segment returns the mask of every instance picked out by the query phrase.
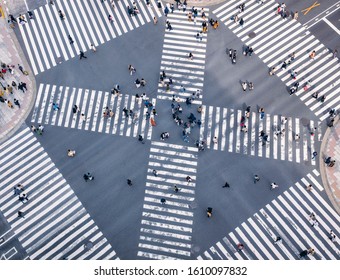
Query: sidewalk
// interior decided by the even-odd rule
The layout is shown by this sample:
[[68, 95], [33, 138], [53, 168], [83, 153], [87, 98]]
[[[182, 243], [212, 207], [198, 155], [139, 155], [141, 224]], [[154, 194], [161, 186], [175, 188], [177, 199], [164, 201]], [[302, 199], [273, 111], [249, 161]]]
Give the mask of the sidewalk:
[[[337, 116], [334, 123], [334, 127], [328, 128], [325, 134], [321, 145], [320, 162], [320, 167], [321, 175], [324, 187], [329, 198], [333, 206], [339, 215], [340, 213], [340, 121], [339, 116]], [[330, 157], [336, 161], [334, 167], [328, 167], [324, 162], [324, 157]]]
[[[9, 26], [7, 22], [7, 13], [4, 6], [2, 7], [6, 16], [0, 18], [0, 62], [11, 65], [15, 65], [14, 74], [8, 72], [4, 75], [4, 79], [0, 79], [2, 86], [0, 84], [0, 90], [3, 95], [2, 97], [12, 102], [14, 108], [10, 108], [6, 103], [0, 102], [0, 143], [9, 138], [19, 128], [26, 118], [30, 111], [33, 105], [36, 90], [35, 79], [15, 35], [14, 31]], [[13, 87], [13, 95], [4, 89], [9, 85], [12, 85], [13, 80], [17, 85], [21, 82], [26, 83], [27, 91], [24, 93], [16, 87]], [[23, 75], [18, 68], [19, 63], [25, 70], [29, 72], [28, 76]], [[20, 108], [14, 104], [14, 98], [18, 100], [20, 104]], [[15, 28], [18, 28], [17, 24]]]

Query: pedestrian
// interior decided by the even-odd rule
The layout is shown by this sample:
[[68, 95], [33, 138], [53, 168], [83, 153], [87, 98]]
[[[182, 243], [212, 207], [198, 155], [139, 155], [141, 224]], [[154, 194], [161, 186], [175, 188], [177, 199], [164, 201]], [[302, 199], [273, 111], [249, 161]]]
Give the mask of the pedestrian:
[[212, 138], [214, 139], [212, 140], [214, 144], [217, 144], [218, 142], [218, 138], [216, 136]]
[[210, 207], [209, 206], [206, 210], [207, 214], [207, 216], [209, 219], [212, 215], [212, 210], [214, 210]]
[[74, 157], [76, 153], [75, 150], [72, 150], [68, 149], [67, 152], [68, 157]]
[[301, 252], [300, 251], [299, 256], [300, 258], [304, 257], [308, 255], [308, 251], [306, 250], [305, 250]]
[[25, 192], [21, 192], [19, 196], [19, 202], [20, 200], [23, 204], [24, 203], [28, 201], [28, 197], [26, 193]]
[[333, 52], [333, 58], [336, 58], [338, 54], [338, 50], [336, 48]]
[[187, 175], [186, 180], [188, 183], [188, 185], [191, 181], [192, 183], [192, 179], [189, 175], [188, 177]]
[[172, 27], [170, 21], [167, 20], [166, 23], [167, 25], [167, 29], [170, 31], [174, 29]]
[[272, 184], [271, 182], [270, 189], [272, 190], [279, 187], [274, 181]]
[[260, 179], [258, 175], [254, 175], [254, 184], [256, 184]]
[[153, 21], [154, 25], [156, 25], [158, 21], [159, 20], [155, 17], [154, 16]]
[[329, 239], [333, 242], [335, 242], [337, 237], [336, 236], [332, 230], [330, 230], [329, 235]]
[[19, 218], [25, 218], [25, 213], [19, 210], [17, 213]]
[[318, 154], [315, 150], [312, 154], [312, 159], [314, 159]]
[[32, 132], [36, 132], [36, 127], [33, 125], [31, 125], [31, 130]]
[[80, 50], [80, 55], [79, 59], [86, 58], [84, 59], [88, 58], [86, 57], [84, 52]]
[[311, 249], [308, 249], [308, 254], [314, 255], [315, 251], [313, 248], [309, 248]]
[[127, 184], [130, 186], [134, 185], [132, 184], [132, 180], [131, 179], [127, 179]]
[[244, 22], [243, 18], [240, 18], [240, 19], [239, 23], [242, 28], [243, 28]]
[[295, 10], [293, 17], [294, 20], [297, 20], [299, 15], [297, 10], [296, 12]]
[[316, 55], [316, 51], [314, 50], [310, 53], [309, 57], [312, 59], [314, 59]]
[[194, 60], [192, 59], [194, 58], [192, 53], [190, 52], [188, 56], [190, 60]]
[[178, 193], [179, 191], [179, 189], [175, 184], [174, 189], [175, 193]]
[[109, 21], [112, 25], [114, 22], [112, 15], [111, 16], [109, 13], [108, 18]]
[[312, 191], [312, 189], [313, 189], [311, 184], [310, 184], [306, 186], [306, 190], [308, 191]]
[[18, 100], [14, 98], [14, 104], [18, 106], [20, 110], [20, 104]]
[[164, 11], [165, 16], [167, 17], [168, 13], [169, 13], [169, 9], [167, 5], [166, 4]]
[[165, 198], [161, 198], [160, 200], [161, 204], [165, 204], [166, 203], [166, 199]]
[[89, 180], [91, 181], [94, 180], [94, 177], [88, 172], [84, 174], [83, 177], [86, 182]]
[[90, 49], [94, 52], [96, 52], [97, 51], [96, 47], [92, 44], [91, 43]]
[[265, 115], [265, 113], [264, 108], [260, 108], [259, 112], [260, 116], [261, 121], [264, 117]]
[[330, 128], [334, 126], [334, 119], [331, 119], [328, 124], [328, 128], [329, 126]]
[[275, 244], [280, 243], [282, 242], [282, 238], [279, 236], [277, 236], [274, 242]]
[[247, 87], [247, 83], [246, 82], [242, 82], [241, 84], [243, 91], [246, 91]]
[[73, 38], [69, 35], [68, 34], [68, 39], [70, 44], [73, 44], [74, 43]]
[[158, 175], [158, 173], [154, 168], [152, 172], [155, 177], [159, 176]]
[[328, 165], [328, 167], [333, 167], [334, 166], [336, 161], [334, 160], [332, 160]]
[[224, 188], [229, 188], [230, 186], [228, 182], [224, 182], [226, 183], [221, 187]]
[[52, 106], [53, 106], [53, 110], [56, 111], [60, 110], [60, 108], [57, 103], [53, 103]]
[[42, 135], [44, 131], [44, 126], [43, 126], [40, 124], [39, 123], [38, 130], [38, 134]]
[[128, 69], [130, 73], [130, 75], [131, 75], [136, 72], [136, 70], [131, 64], [130, 66], [129, 64]]
[[321, 96], [320, 101], [322, 103], [325, 101], [326, 97], [325, 93], [324, 95]]
[[238, 243], [237, 245], [238, 251], [240, 251], [244, 249], [244, 245], [242, 243]]

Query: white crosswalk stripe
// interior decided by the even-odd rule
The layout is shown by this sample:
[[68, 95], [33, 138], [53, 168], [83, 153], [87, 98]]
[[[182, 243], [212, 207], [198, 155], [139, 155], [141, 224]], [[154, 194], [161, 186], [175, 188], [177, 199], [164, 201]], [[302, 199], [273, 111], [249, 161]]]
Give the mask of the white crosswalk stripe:
[[[260, 115], [255, 112], [250, 112], [248, 119], [246, 116], [246, 110], [239, 110], [209, 106], [202, 105], [203, 109], [201, 119], [202, 123], [200, 133], [200, 140], [206, 140], [207, 144], [207, 148], [224, 151], [240, 153], [261, 157], [292, 161], [300, 163], [302, 158], [304, 162], [308, 161], [314, 166], [316, 163], [315, 159], [312, 159], [312, 154], [315, 150], [316, 142], [320, 141], [322, 133], [320, 120], [317, 125], [312, 119], [309, 124], [302, 124], [298, 118], [287, 117], [287, 121], [282, 124], [282, 120], [286, 118], [285, 116], [271, 115], [267, 114], [262, 121]], [[242, 131], [241, 121], [244, 116], [244, 124], [247, 131]], [[266, 143], [261, 135], [262, 130], [268, 137]], [[215, 145], [214, 141], [214, 137], [218, 137]], [[299, 139], [295, 136], [299, 134]]]
[[[334, 242], [330, 239], [330, 230], [332, 230], [336, 236], [339, 236], [340, 230], [340, 217], [322, 197], [316, 188], [311, 191], [306, 191], [306, 186], [313, 183], [318, 180], [319, 173], [315, 170], [313, 175], [309, 174], [297, 182], [281, 195], [256, 213], [244, 222], [221, 241], [217, 242], [215, 247], [213, 246], [196, 258], [199, 259], [299, 259], [299, 253], [306, 249], [313, 248], [316, 254], [309, 254], [306, 258], [315, 259], [323, 259], [340, 260], [340, 252], [338, 244], [338, 240]], [[315, 213], [318, 226], [312, 226], [311, 213]], [[244, 244], [244, 249], [239, 252], [237, 248], [238, 243]], [[274, 242], [279, 235], [283, 239], [276, 243]]]
[[[141, 135], [146, 139], [150, 140], [152, 133], [152, 126], [149, 119], [146, 119], [146, 113], [149, 109], [145, 107], [142, 98], [137, 99], [133, 96], [120, 94], [119, 96], [106, 92], [78, 88], [74, 88], [45, 84], [40, 84], [32, 115], [31, 122], [39, 124], [54, 125], [111, 134], [117, 134], [126, 136], [137, 137]], [[79, 112], [74, 114], [72, 110], [74, 105], [78, 106]], [[110, 109], [114, 114], [112, 117], [105, 115]], [[156, 99], [150, 99], [149, 101], [156, 107]], [[123, 110], [124, 108], [130, 111], [127, 118]], [[54, 110], [53, 103], [59, 106], [60, 110]]]
[[[47, 4], [32, 11], [34, 19], [30, 20], [26, 15], [27, 22], [23, 25], [19, 24], [20, 33], [23, 40], [28, 57], [32, 67], [33, 73], [37, 75], [53, 67], [78, 55], [80, 50], [85, 51], [89, 50], [91, 45], [97, 46], [104, 43], [138, 27], [150, 22], [153, 17], [161, 17], [163, 8], [159, 10], [154, 0], [151, 0], [148, 8], [145, 1], [136, 1], [136, 6], [139, 12], [136, 16], [129, 16], [127, 6], [133, 7], [134, 1], [130, 0], [115, 2], [114, 9], [107, 0], [103, 2], [93, 0], [81, 1], [71, 0], [65, 1], [57, 0], [54, 5]], [[62, 20], [58, 15], [60, 9], [66, 17]], [[69, 34], [74, 41], [72, 45], [69, 43], [68, 36]], [[109, 20], [109, 14], [114, 19], [112, 24]]]
[[[0, 172], [2, 178], [0, 184], [0, 209], [31, 259], [117, 259], [116, 253], [98, 228], [72, 190], [28, 127], [19, 132], [9, 140], [0, 145]], [[28, 200], [24, 202], [18, 201], [19, 196], [12, 191], [18, 184], [22, 184], [25, 188], [21, 193], [26, 193]], [[24, 212], [24, 218], [18, 216], [18, 211]]]
[[[195, 148], [161, 142], [152, 141], [149, 159], [149, 164], [141, 225], [142, 223], [139, 245], [138, 257], [145, 259], [190, 259], [191, 253], [191, 245], [193, 218], [193, 210], [196, 180], [197, 164], [197, 149]], [[192, 182], [187, 182], [186, 177], [191, 176]], [[160, 202], [163, 197], [167, 201], [163, 204]], [[179, 188], [177, 193], [174, 189], [175, 185]], [[153, 169], [157, 171], [156, 176], [153, 172]]]
[[[222, 5], [213, 12], [235, 35], [239, 37], [244, 44], [254, 49], [254, 53], [270, 68], [277, 67], [276, 75], [286, 84], [288, 90], [295, 82], [299, 82], [300, 86], [298, 90], [294, 93], [317, 116], [323, 121], [330, 115], [328, 113], [331, 108], [340, 109], [340, 72], [340, 68], [338, 59], [333, 57], [329, 50], [302, 26], [298, 21], [290, 19], [284, 19], [274, 12], [278, 2], [271, 0], [266, 1], [262, 6], [254, 0], [247, 1], [245, 5], [245, 10], [237, 16], [244, 19], [244, 24], [242, 28], [239, 23], [234, 23], [233, 16], [238, 14], [238, 6], [245, 1], [233, 0]], [[289, 61], [289, 56], [295, 51], [295, 59], [288, 65], [286, 69], [280, 69], [283, 61]], [[291, 79], [290, 71], [294, 71], [298, 72], [296, 80]], [[309, 54], [314, 50], [316, 51], [316, 57], [313, 59], [309, 58]], [[304, 88], [309, 80], [312, 84], [308, 89]], [[317, 93], [318, 97], [312, 97], [313, 93]], [[325, 101], [321, 101], [322, 96], [326, 97]]]
[[[201, 33], [203, 19], [199, 11], [196, 22], [188, 20], [187, 13], [192, 8], [188, 8], [186, 12], [175, 9], [173, 13], [168, 14], [167, 19], [172, 26], [172, 30], [166, 28], [162, 55], [160, 76], [164, 70], [166, 77], [162, 80], [160, 79], [157, 99], [163, 99], [172, 100], [174, 96], [183, 102], [188, 98], [193, 98], [192, 104], [202, 104], [202, 99], [206, 53], [207, 39], [207, 33]], [[209, 9], [204, 9], [207, 17], [209, 14]], [[193, 94], [199, 92], [199, 97], [193, 97]], [[192, 53], [193, 59], [189, 58], [189, 53]], [[200, 33], [201, 39], [195, 36]]]

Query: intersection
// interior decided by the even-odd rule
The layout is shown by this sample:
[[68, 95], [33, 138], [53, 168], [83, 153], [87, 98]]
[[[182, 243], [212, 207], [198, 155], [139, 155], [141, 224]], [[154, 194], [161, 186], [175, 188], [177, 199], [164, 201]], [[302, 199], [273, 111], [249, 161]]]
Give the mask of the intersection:
[[[137, 1], [139, 14], [130, 17], [126, 11], [133, 1], [117, 1], [114, 10], [109, 1], [55, 1], [55, 5], [44, 4], [33, 11], [34, 18], [14, 30], [35, 76], [36, 96], [30, 114], [17, 132], [7, 141], [0, 144], [1, 172], [4, 179], [0, 183], [0, 209], [27, 259], [298, 259], [302, 250], [314, 248], [316, 252], [307, 259], [339, 259], [339, 243], [328, 239], [330, 229], [339, 237], [339, 216], [330, 203], [324, 189], [320, 174], [323, 154], [313, 157], [313, 151], [319, 151], [329, 119], [329, 110], [340, 108], [339, 59], [333, 57], [333, 53], [297, 20], [285, 20], [275, 13], [276, 1], [266, 1], [261, 5], [255, 1], [247, 1], [245, 10], [240, 14], [244, 20], [243, 28], [231, 19], [242, 1], [230, 1], [204, 8], [206, 16], [220, 22], [216, 30], [209, 24], [209, 31], [197, 38], [203, 20], [200, 6], [196, 21], [189, 21], [187, 15], [191, 7], [164, 15], [165, 2], [158, 9], [156, 1]], [[182, 106], [183, 113], [176, 113], [185, 123], [191, 112], [201, 124], [193, 123], [187, 136], [183, 137], [183, 128], [174, 122], [171, 104]], [[27, 187], [29, 201], [23, 205], [13, 195], [13, 186], [20, 183]], [[153, 115], [156, 125], [152, 125], [146, 113], [151, 111], [139, 97], [145, 92], [157, 114]], [[296, 71], [300, 87], [292, 96], [287, 90], [296, 82], [290, 77], [291, 70]], [[225, 49], [237, 49], [237, 64], [232, 64]], [[159, 78], [163, 71], [173, 80], [168, 89]], [[254, 90], [242, 92], [241, 81], [254, 82]], [[296, 57], [286, 69], [279, 68], [293, 51]], [[255, 49], [252, 57], [241, 54], [245, 44]], [[41, 136], [30, 130], [31, 125], [37, 126], [44, 125], [44, 132]], [[241, 120], [250, 105], [250, 114], [244, 121], [248, 131], [241, 131]], [[310, 215], [313, 211], [317, 215], [318, 227], [311, 227]], [[90, 171], [96, 179], [85, 183], [82, 175]], [[134, 81], [145, 77], [146, 86], [137, 88]], [[119, 84], [121, 91], [118, 95], [110, 93], [115, 83]], [[205, 150], [200, 152], [195, 142], [206, 141]], [[201, 94], [186, 105], [186, 101], [197, 90]], [[77, 151], [74, 158], [66, 157], [68, 148]], [[171, 137], [162, 141], [159, 136], [167, 130]], [[206, 207], [213, 207], [213, 217], [207, 218]], [[103, 116], [107, 106], [114, 113], [112, 117]], [[268, 73], [273, 66], [280, 69], [272, 77]], [[27, 213], [25, 219], [16, 216], [19, 209]], [[86, 59], [78, 60], [79, 50], [85, 51]], [[59, 8], [67, 15], [63, 21], [58, 16]], [[131, 75], [128, 70], [130, 63], [138, 70]], [[277, 182], [279, 189], [270, 190], [271, 182]], [[309, 59], [309, 52], [316, 50], [316, 59]], [[253, 174], [260, 175], [260, 181], [254, 185]], [[133, 111], [133, 117], [124, 114], [123, 108]], [[237, 250], [238, 242], [246, 246], [241, 252]], [[274, 244], [277, 235], [283, 239], [282, 243]], [[312, 84], [311, 88], [303, 89], [309, 79]], [[78, 105], [79, 113], [71, 112], [74, 105]], [[68, 43], [68, 34], [75, 40], [74, 44]], [[97, 47], [96, 53], [90, 50], [91, 43]], [[171, 22], [172, 30], [167, 29], [166, 20]], [[264, 118], [259, 113], [260, 107], [265, 109]], [[114, 22], [108, 21], [107, 14], [112, 14]], [[262, 132], [268, 135], [268, 141], [263, 141]], [[134, 183], [131, 187], [125, 183], [128, 178]], [[221, 188], [227, 180], [231, 188]], [[158, 17], [158, 24], [153, 23], [153, 17]], [[52, 104], [57, 104], [61, 109], [55, 110]], [[311, 183], [313, 191], [305, 190]], [[140, 134], [145, 142], [137, 141]], [[175, 184], [180, 190], [174, 191]]]

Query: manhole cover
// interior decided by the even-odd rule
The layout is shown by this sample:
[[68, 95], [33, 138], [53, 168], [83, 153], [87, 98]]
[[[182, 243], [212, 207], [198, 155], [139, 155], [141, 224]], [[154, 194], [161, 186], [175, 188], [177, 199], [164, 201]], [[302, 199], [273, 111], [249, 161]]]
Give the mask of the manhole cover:
[[253, 38], [256, 37], [256, 33], [255, 32], [251, 32], [248, 34], [249, 38]]

